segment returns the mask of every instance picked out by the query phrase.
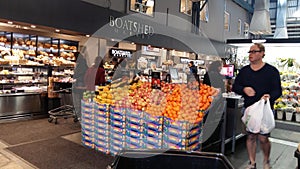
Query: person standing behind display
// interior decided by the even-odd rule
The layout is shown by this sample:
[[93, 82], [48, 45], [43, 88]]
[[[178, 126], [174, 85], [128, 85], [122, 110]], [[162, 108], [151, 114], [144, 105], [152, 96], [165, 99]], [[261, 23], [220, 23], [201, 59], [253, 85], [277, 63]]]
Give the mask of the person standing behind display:
[[83, 97], [83, 92], [86, 90], [84, 80], [85, 73], [88, 68], [86, 58], [80, 52], [76, 52], [75, 54], [76, 60], [76, 65], [74, 69], [74, 73], [73, 77], [75, 80], [74, 84], [72, 87], [72, 95], [74, 103], [73, 103], [76, 113], [78, 119], [80, 119], [81, 115], [81, 100]]
[[74, 70], [74, 74], [73, 78], [76, 80], [75, 83], [75, 87], [82, 87], [86, 86], [84, 84], [84, 76], [87, 69], [88, 69], [87, 62], [83, 55], [78, 52], [75, 53], [76, 61], [76, 65]]
[[[222, 61], [213, 61], [213, 62], [209, 64], [206, 73], [204, 74], [204, 78], [202, 83], [219, 89], [220, 90], [222, 90], [219, 92], [224, 92], [225, 90], [224, 79], [225, 77], [224, 76], [220, 74], [221, 69], [223, 64]], [[216, 128], [215, 130], [203, 144], [204, 146], [208, 145], [212, 143], [218, 142], [220, 139], [220, 134], [222, 126], [222, 124], [220, 123], [218, 123]], [[204, 116], [203, 122], [205, 122], [205, 125], [209, 126], [211, 125], [215, 125], [215, 122], [213, 121], [214, 124], [211, 124], [212, 122], [208, 116]], [[215, 114], [217, 113], [213, 111], [214, 112], [210, 112], [211, 115], [214, 115], [214, 119], [221, 119], [221, 117]], [[218, 104], [217, 105], [216, 103], [212, 105], [212, 107], [216, 107]], [[206, 131], [205, 129], [203, 134], [206, 135]], [[223, 103], [222, 102], [220, 98], [219, 103]], [[208, 121], [207, 119], [208, 117]]]
[[221, 89], [221, 92], [224, 93], [225, 91], [225, 85], [224, 81], [225, 77], [221, 74], [220, 73], [221, 70], [223, 65], [222, 61], [213, 61], [208, 67], [207, 71], [204, 75], [203, 84], [206, 84], [213, 87]]
[[119, 64], [118, 60], [119, 59], [115, 57], [113, 58], [112, 58], [111, 62], [110, 62], [113, 66], [112, 70], [108, 73], [108, 76], [113, 76], [115, 72], [116, 71]]
[[105, 85], [105, 70], [103, 66], [103, 61], [101, 57], [99, 56], [97, 56], [93, 64], [86, 72], [84, 78], [86, 89], [86, 90], [90, 91], [94, 91], [95, 90], [95, 86], [100, 86]]
[[197, 75], [198, 71], [197, 68], [194, 63], [193, 61], [190, 61], [188, 64], [190, 70], [190, 74], [192, 74], [197, 81], [199, 81], [198, 74]]
[[[262, 44], [258, 43], [254, 43], [250, 48], [249, 52], [249, 58], [250, 64], [242, 68], [239, 72], [234, 82], [232, 89], [235, 93], [242, 95], [244, 98], [244, 108], [248, 107], [261, 99], [269, 99], [272, 109], [274, 104], [275, 100], [281, 96], [282, 92], [280, 77], [279, 72], [275, 67], [267, 63], [262, 60], [265, 55], [265, 48]], [[247, 132], [247, 139], [246, 144], [248, 152], [249, 160], [249, 164], [247, 168], [256, 168], [256, 162], [255, 164], [256, 156], [256, 144], [257, 137], [260, 142], [261, 148], [263, 152], [264, 164], [264, 169], [270, 169], [270, 156], [271, 144], [268, 138], [270, 135], [270, 133], [266, 134], [256, 134]]]

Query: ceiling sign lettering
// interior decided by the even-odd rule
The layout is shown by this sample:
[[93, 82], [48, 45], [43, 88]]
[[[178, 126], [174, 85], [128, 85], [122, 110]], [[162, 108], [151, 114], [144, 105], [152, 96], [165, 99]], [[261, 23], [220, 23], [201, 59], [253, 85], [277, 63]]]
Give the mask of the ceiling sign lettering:
[[141, 35], [146, 35], [150, 36], [153, 35], [154, 31], [154, 30], [153, 26], [146, 24], [141, 23], [137, 21], [127, 19], [116, 17], [110, 16], [109, 20], [110, 20], [109, 26], [116, 28], [120, 30], [123, 30], [123, 32], [129, 35], [138, 35], [136, 36], [143, 34]]
[[126, 50], [115, 49], [111, 49], [110, 51], [110, 55], [113, 57], [129, 58], [133, 57], [132, 56], [132, 51]]

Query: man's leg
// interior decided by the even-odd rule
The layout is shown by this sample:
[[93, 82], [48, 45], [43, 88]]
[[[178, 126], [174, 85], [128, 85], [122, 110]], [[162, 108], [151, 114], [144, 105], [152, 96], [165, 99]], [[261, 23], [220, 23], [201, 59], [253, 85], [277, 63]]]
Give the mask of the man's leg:
[[259, 135], [258, 137], [260, 142], [261, 148], [263, 152], [264, 158], [264, 163], [268, 162], [270, 154], [271, 146], [271, 144], [268, 137], [263, 135]]
[[255, 134], [248, 134], [246, 144], [248, 152], [249, 159], [252, 165], [253, 163], [254, 165], [256, 158], [255, 160], [256, 156], [256, 147], [257, 143], [256, 145], [257, 135]]

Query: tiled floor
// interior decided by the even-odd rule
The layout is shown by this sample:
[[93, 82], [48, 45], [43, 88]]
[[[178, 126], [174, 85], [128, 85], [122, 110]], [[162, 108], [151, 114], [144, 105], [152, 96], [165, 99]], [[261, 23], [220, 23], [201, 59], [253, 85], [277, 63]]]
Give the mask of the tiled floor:
[[[17, 156], [13, 153], [5, 149], [7, 147], [0, 139], [0, 169], [36, 169], [36, 167], [26, 161], [25, 161], [18, 156]], [[81, 144], [81, 133], [75, 133], [62, 137], [70, 141], [74, 142], [78, 144]]]
[[[297, 158], [294, 157], [294, 153], [297, 148], [297, 143], [278, 139], [272, 138], [270, 138], [271, 144], [272, 145], [270, 159], [270, 163], [273, 169], [295, 169], [297, 165]], [[236, 151], [234, 154], [226, 153], [226, 155], [229, 160], [235, 168], [240, 169], [244, 169], [248, 162], [248, 157], [246, 148], [245, 144], [245, 140], [241, 140], [244, 142], [239, 142], [236, 146]], [[257, 148], [256, 159], [257, 167], [258, 169], [263, 168], [263, 157], [262, 150], [261, 152], [259, 145]]]
[[[274, 169], [295, 169], [297, 165], [297, 160], [294, 156], [294, 153], [297, 148], [298, 144], [296, 140], [300, 139], [300, 135], [291, 131], [287, 131], [278, 129], [276, 129], [273, 135], [275, 136], [270, 139], [272, 143], [271, 157], [271, 164]], [[0, 142], [0, 169], [34, 169], [37, 168], [4, 148], [8, 145], [6, 145]], [[245, 140], [237, 141], [235, 153], [226, 152], [225, 154], [228, 159], [236, 169], [243, 169], [247, 163], [248, 159], [247, 152], [245, 146]], [[81, 144], [81, 133], [77, 133], [69, 135], [62, 137], [79, 144]], [[258, 145], [257, 152], [257, 163], [258, 169], [262, 167], [262, 153]], [[293, 137], [291, 140], [285, 140], [279, 139], [274, 137], [278, 137], [278, 135], [286, 135], [287, 132], [292, 132], [288, 134]]]
[[9, 151], [8, 151], [4, 148], [7, 147], [6, 145], [1, 142], [0, 143], [0, 169], [33, 169], [37, 168], [35, 167], [29, 163], [25, 161], [19, 157], [15, 155]]

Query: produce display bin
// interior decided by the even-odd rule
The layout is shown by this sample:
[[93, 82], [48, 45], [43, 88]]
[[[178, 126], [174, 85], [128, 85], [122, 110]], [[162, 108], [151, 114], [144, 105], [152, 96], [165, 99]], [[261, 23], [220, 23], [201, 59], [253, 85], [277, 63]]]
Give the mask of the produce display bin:
[[297, 150], [299, 149], [297, 149], [294, 154], [294, 157], [296, 157], [298, 162], [298, 165], [296, 169], [298, 169], [300, 165], [300, 152]]
[[203, 123], [200, 121], [192, 123], [187, 121], [172, 120], [172, 119], [162, 116], [155, 116], [143, 111], [136, 110], [129, 108], [118, 107], [105, 104], [101, 104], [82, 100], [81, 104], [82, 108], [81, 111], [82, 123], [81, 121], [82, 129], [82, 143], [87, 147], [115, 156], [124, 149], [134, 149], [132, 150], [140, 149], [159, 150], [175, 149], [189, 151], [201, 151], [202, 131]]
[[234, 168], [227, 158], [224, 155], [216, 153], [196, 152], [192, 152], [177, 150], [170, 150], [166, 151], [158, 150], [124, 150], [116, 156], [114, 162], [107, 168], [116, 169], [128, 169], [141, 168], [162, 169], [160, 168], [167, 169], [180, 169], [184, 168], [191, 169], [234, 169]]

